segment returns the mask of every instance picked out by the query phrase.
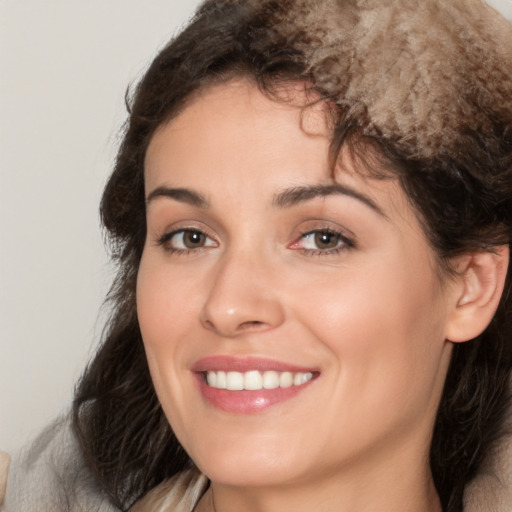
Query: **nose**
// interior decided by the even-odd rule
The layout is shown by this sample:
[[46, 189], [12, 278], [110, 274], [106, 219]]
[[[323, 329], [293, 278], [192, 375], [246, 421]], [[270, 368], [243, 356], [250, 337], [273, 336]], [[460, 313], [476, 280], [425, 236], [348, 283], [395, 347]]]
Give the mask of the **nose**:
[[279, 326], [284, 320], [284, 310], [281, 302], [271, 266], [244, 254], [230, 254], [218, 263], [212, 271], [212, 277], [208, 294], [203, 307], [200, 320], [204, 327], [224, 337], [234, 337], [248, 332], [268, 330]]

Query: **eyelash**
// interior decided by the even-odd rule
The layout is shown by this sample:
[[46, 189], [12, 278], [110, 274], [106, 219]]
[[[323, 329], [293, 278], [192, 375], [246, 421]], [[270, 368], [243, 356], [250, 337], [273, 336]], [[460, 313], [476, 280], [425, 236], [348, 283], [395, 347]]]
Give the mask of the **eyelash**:
[[[181, 255], [185, 255], [216, 245], [216, 242], [205, 232], [199, 229], [191, 228], [183, 228], [165, 234], [158, 238], [157, 245], [162, 246], [166, 252], [173, 254]], [[198, 234], [205, 237], [207, 239], [211, 240], [214, 244], [202, 246], [194, 248], [184, 248], [172, 247], [169, 242], [177, 235], [182, 234], [184, 237], [187, 233], [190, 234]]]
[[[308, 256], [322, 256], [335, 255], [347, 250], [355, 247], [355, 242], [338, 231], [328, 228], [319, 228], [317, 229], [312, 229], [302, 232], [297, 240], [292, 243], [289, 247], [302, 253]], [[207, 233], [199, 229], [187, 228], [183, 228], [165, 234], [157, 239], [157, 245], [162, 246], [166, 252], [179, 255], [185, 255], [218, 245]], [[174, 247], [170, 245], [170, 241], [177, 235], [181, 234], [185, 237], [187, 233], [190, 234], [199, 234], [214, 243], [193, 248], [184, 248]], [[305, 241], [307, 237], [315, 235], [327, 235], [335, 237], [338, 244], [336, 247], [325, 249], [310, 249], [298, 247], [298, 244]]]
[[306, 240], [306, 237], [314, 235], [329, 235], [335, 237], [340, 244], [335, 247], [327, 249], [312, 249], [298, 248], [296, 249], [309, 256], [326, 256], [335, 255], [355, 247], [355, 242], [338, 231], [331, 228], [318, 228], [308, 230], [301, 233], [300, 236], [291, 246], [292, 247], [298, 244], [302, 241]]

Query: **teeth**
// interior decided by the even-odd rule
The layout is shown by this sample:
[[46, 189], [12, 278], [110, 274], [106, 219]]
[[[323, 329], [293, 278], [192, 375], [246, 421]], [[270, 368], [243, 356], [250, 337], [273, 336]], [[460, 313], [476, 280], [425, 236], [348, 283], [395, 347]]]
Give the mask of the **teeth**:
[[249, 390], [257, 390], [262, 389], [262, 378], [261, 374], [257, 371], [249, 371], [244, 374], [244, 389]]
[[208, 371], [206, 374], [206, 381], [209, 386], [219, 389], [225, 389], [234, 391], [243, 390], [254, 390], [284, 388], [301, 385], [307, 382], [313, 378], [313, 372], [288, 372], [266, 371], [262, 373], [256, 370], [252, 370], [244, 373], [232, 371], [227, 372], [221, 371]]
[[231, 390], [244, 390], [244, 374], [239, 372], [227, 372], [226, 377], [226, 389]]
[[206, 376], [207, 382], [209, 386], [213, 387], [217, 387], [217, 373], [215, 372], [208, 372]]
[[287, 388], [292, 386], [293, 384], [294, 378], [292, 373], [290, 372], [282, 372], [280, 376], [280, 387], [283, 388]]
[[225, 389], [227, 384], [227, 381], [226, 372], [222, 371], [218, 371], [217, 374], [216, 386], [217, 386], [222, 389]]
[[279, 387], [280, 381], [279, 375], [278, 372], [274, 371], [266, 371], [263, 375], [263, 388], [266, 389], [274, 389]]

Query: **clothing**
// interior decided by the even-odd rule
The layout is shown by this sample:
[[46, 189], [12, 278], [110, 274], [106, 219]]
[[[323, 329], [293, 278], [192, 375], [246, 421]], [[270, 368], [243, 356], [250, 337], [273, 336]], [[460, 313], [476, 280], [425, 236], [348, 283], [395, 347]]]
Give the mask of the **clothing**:
[[0, 451], [0, 505], [4, 499], [7, 481], [8, 468], [10, 463], [10, 458], [6, 452]]
[[6, 495], [0, 512], [119, 512], [116, 508], [109, 504], [105, 497], [94, 483], [83, 463], [82, 457], [75, 438], [71, 430], [71, 417], [65, 417], [57, 420], [47, 427], [31, 445], [29, 449], [13, 455], [8, 473]]
[[130, 512], [192, 512], [208, 486], [208, 479], [197, 470], [189, 470], [174, 477], [170, 480], [158, 486], [151, 491], [131, 508]]
[[[14, 455], [8, 471], [7, 488], [4, 503], [0, 507], [0, 512], [120, 512], [108, 500], [92, 479], [86, 468], [71, 427], [71, 417], [64, 417], [57, 420], [44, 430], [28, 449]], [[172, 478], [170, 489], [164, 489], [167, 494], [165, 503], [169, 512], [190, 512], [208, 485], [208, 479], [196, 471], [189, 471]], [[7, 472], [7, 460], [4, 468], [0, 463], [0, 483], [2, 479], [2, 469]], [[158, 487], [152, 491], [151, 496], [160, 496]], [[141, 507], [133, 507], [133, 512], [142, 512]]]
[[[72, 431], [69, 418], [61, 418], [49, 426], [25, 452], [13, 457], [9, 470], [5, 500], [0, 508], [0, 512], [119, 512], [117, 508], [110, 504], [105, 496], [92, 480], [85, 467]], [[468, 487], [465, 494], [464, 512], [512, 512], [512, 436], [503, 439], [494, 452], [489, 457], [478, 476]], [[131, 512], [191, 512], [208, 486], [207, 478], [193, 469], [180, 474], [156, 487], [132, 507]], [[7, 464], [0, 465], [0, 482], [2, 479], [2, 470]]]

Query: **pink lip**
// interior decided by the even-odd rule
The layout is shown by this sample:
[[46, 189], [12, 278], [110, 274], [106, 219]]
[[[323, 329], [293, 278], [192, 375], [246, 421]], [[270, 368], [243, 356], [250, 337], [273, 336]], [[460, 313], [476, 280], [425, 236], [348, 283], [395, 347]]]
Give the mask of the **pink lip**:
[[192, 365], [191, 370], [195, 372], [216, 371], [235, 371], [244, 372], [252, 370], [265, 371], [270, 371], [270, 370], [282, 372], [286, 371], [295, 372], [313, 372], [317, 371], [316, 369], [293, 365], [275, 360], [257, 357], [244, 357], [244, 358], [229, 356], [211, 356], [200, 359]]
[[[200, 359], [191, 368], [195, 375], [201, 394], [208, 404], [223, 411], [236, 414], [255, 414], [277, 404], [288, 400], [296, 396], [313, 383], [318, 375], [318, 370], [298, 366], [263, 358], [239, 358], [228, 356], [214, 356]], [[234, 371], [245, 372], [250, 370], [266, 371], [272, 370], [281, 372], [285, 371], [296, 372], [313, 372], [317, 376], [304, 384], [287, 388], [266, 389], [251, 391], [247, 390], [235, 391], [214, 388], [207, 385], [205, 381], [205, 371]]]

